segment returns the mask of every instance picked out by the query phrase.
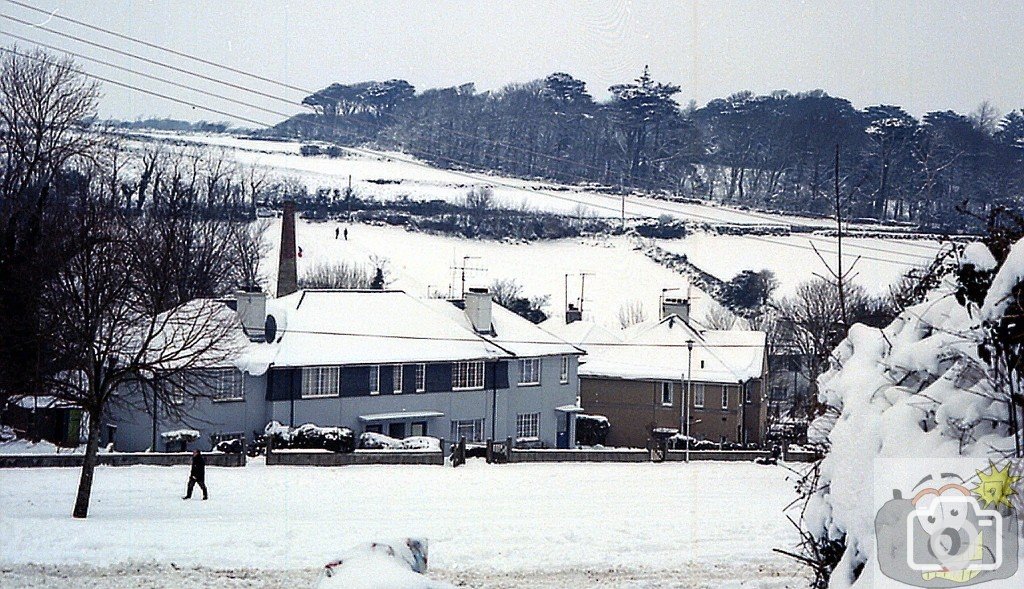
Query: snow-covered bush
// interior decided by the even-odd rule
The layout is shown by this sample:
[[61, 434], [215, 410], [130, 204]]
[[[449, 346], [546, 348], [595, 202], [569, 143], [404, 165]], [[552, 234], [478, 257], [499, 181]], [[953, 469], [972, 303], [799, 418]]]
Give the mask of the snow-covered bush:
[[295, 428], [291, 428], [276, 421], [272, 421], [264, 428], [264, 439], [270, 441], [274, 449], [320, 449], [345, 453], [355, 451], [355, 436], [351, 429], [344, 427], [322, 427], [311, 423], [307, 423]]
[[199, 431], [192, 429], [181, 429], [161, 433], [161, 438], [164, 442], [168, 452], [178, 451], [186, 451], [189, 444], [199, 439], [201, 435]]
[[14, 440], [17, 436], [13, 428], [7, 425], [2, 425], [4, 426], [0, 426], [0, 442], [6, 442]]
[[808, 427], [808, 442], [829, 448], [828, 454], [803, 482], [806, 497], [800, 520], [804, 538], [803, 555], [817, 566], [817, 586], [869, 588], [873, 583], [875, 505], [872, 485], [874, 460], [884, 458], [946, 458], [962, 456], [988, 457], [997, 460], [1013, 456], [1020, 438], [1019, 405], [1012, 404], [1009, 390], [1020, 390], [1020, 374], [1008, 373], [999, 356], [1006, 353], [1008, 333], [997, 333], [998, 326], [1005, 324], [1009, 309], [1020, 300], [1020, 285], [1024, 277], [1024, 241], [1017, 243], [993, 277], [996, 261], [984, 245], [974, 244], [964, 249], [959, 265], [919, 304], [908, 308], [883, 330], [855, 324], [833, 354], [830, 369], [818, 379], [819, 399], [828, 410]]
[[440, 440], [436, 438], [425, 436], [415, 436], [402, 439], [398, 439], [387, 436], [383, 434], [371, 432], [364, 432], [359, 438], [359, 449], [366, 449], [410, 450], [431, 451], [440, 451]]

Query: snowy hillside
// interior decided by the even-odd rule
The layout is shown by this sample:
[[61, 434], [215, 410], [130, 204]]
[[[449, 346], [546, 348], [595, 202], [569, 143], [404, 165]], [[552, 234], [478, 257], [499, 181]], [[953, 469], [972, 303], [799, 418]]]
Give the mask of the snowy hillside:
[[[772, 270], [780, 282], [777, 296], [791, 295], [800, 283], [813, 279], [815, 273], [827, 276], [827, 270], [812, 247], [816, 248], [827, 261], [835, 267], [836, 251], [835, 239], [817, 234], [807, 234], [783, 236], [747, 236], [717, 235], [698, 232], [679, 240], [659, 240], [658, 245], [669, 252], [686, 255], [691, 262], [719, 279], [727, 281], [743, 270]], [[846, 268], [855, 263], [853, 280], [873, 295], [888, 295], [888, 290], [909, 268], [928, 265], [943, 247], [938, 241], [870, 238], [845, 238], [843, 245], [843, 262]]]
[[[333, 222], [316, 223], [299, 220], [296, 225], [297, 243], [303, 253], [298, 262], [299, 274], [318, 263], [341, 260], [369, 264], [378, 259], [387, 259], [392, 281], [390, 286], [420, 297], [434, 292], [458, 295], [461, 289], [461, 271], [452, 269], [463, 264], [463, 256], [473, 256], [465, 265], [485, 270], [467, 272], [466, 286], [489, 285], [494, 279], [514, 279], [523, 286], [524, 295], [531, 297], [549, 295], [548, 315], [560, 314], [565, 300], [565, 275], [570, 273], [569, 299], [574, 302], [579, 296], [581, 272], [587, 272], [584, 311], [590, 319], [612, 326], [617, 326], [619, 307], [627, 302], [642, 301], [649, 318], [655, 317], [662, 288], [686, 288], [685, 277], [648, 259], [629, 238], [571, 239], [520, 244], [439, 236], [407, 231], [399, 226], [345, 225]], [[273, 245], [265, 270], [272, 291], [277, 269], [280, 223], [278, 219], [271, 227], [269, 236]], [[719, 305], [694, 287], [694, 316], [700, 318]], [[335, 228], [348, 226], [349, 240], [335, 239]]]
[[[299, 178], [312, 192], [321, 187], [340, 188], [347, 186], [350, 175], [356, 194], [388, 200], [404, 196], [419, 200], [439, 199], [454, 202], [462, 199], [471, 186], [491, 186], [498, 200], [508, 206], [525, 205], [533, 209], [578, 214], [580, 206], [592, 215], [619, 218], [622, 208], [622, 197], [580, 188], [486, 174], [439, 169], [405, 154], [377, 151], [365, 148], [343, 148], [347, 156], [333, 159], [325, 156], [305, 157], [300, 154], [301, 142], [253, 140], [221, 135], [183, 134], [148, 132], [137, 137], [171, 142], [182, 147], [192, 146], [215, 146], [223, 156], [239, 163], [265, 169], [269, 174]], [[831, 220], [760, 213], [707, 204], [682, 203], [629, 195], [624, 206], [627, 217], [656, 217], [667, 215], [699, 223], [747, 225], [832, 227]], [[145, 146], [149, 141], [131, 141], [135, 147]]]

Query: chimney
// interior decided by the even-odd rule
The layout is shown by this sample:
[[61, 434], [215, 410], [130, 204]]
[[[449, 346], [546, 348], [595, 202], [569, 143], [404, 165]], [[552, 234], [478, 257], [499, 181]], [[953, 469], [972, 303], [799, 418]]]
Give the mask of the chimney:
[[263, 292], [254, 292], [238, 291], [236, 295], [236, 310], [237, 316], [250, 340], [255, 341], [265, 341], [266, 307], [267, 295]]
[[662, 300], [661, 319], [674, 315], [678, 316], [684, 323], [689, 323], [690, 309], [690, 300], [687, 298], [671, 298], [667, 297]]
[[287, 199], [283, 204], [283, 211], [282, 230], [279, 257], [279, 264], [276, 297], [282, 297], [298, 291], [297, 278], [295, 221], [295, 202]]
[[575, 322], [582, 321], [582, 312], [574, 303], [569, 303], [568, 307], [565, 312], [565, 322], [567, 325]]
[[465, 295], [465, 311], [470, 320], [475, 331], [479, 333], [490, 333], [492, 330], [492, 298], [487, 288], [469, 288]]

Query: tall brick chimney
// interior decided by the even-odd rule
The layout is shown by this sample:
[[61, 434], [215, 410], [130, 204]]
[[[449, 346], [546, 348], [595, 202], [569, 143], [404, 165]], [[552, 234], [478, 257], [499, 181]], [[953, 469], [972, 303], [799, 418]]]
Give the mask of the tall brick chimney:
[[281, 297], [298, 291], [297, 278], [295, 221], [295, 202], [287, 199], [283, 204], [283, 218], [279, 257], [279, 266], [276, 296]]

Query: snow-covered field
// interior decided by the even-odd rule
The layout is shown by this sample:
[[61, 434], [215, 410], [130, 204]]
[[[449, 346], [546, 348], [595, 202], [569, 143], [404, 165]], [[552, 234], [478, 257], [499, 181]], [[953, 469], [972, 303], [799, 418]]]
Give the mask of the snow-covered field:
[[[351, 175], [353, 189], [360, 195], [389, 200], [404, 196], [417, 200], [439, 199], [454, 202], [462, 200], [470, 187], [490, 186], [499, 201], [509, 206], [527, 205], [533, 209], [575, 213], [582, 206], [594, 215], [619, 218], [622, 206], [622, 197], [581, 188], [474, 172], [464, 172], [435, 168], [406, 154], [371, 150], [366, 148], [345, 149], [346, 157], [330, 158], [325, 156], [307, 157], [300, 155], [301, 142], [254, 140], [219, 135], [163, 133], [147, 131], [136, 136], [175, 142], [182, 145], [208, 146], [217, 147], [219, 155], [243, 165], [256, 167], [275, 177], [291, 177], [301, 180], [311, 191], [320, 188], [345, 188]], [[626, 198], [625, 212], [628, 217], [655, 217], [667, 215], [700, 223], [748, 225], [799, 225], [828, 228], [833, 224], [830, 220], [760, 213], [710, 204], [673, 202], [632, 195]], [[131, 141], [136, 148], [145, 145], [145, 141]], [[374, 181], [390, 181], [385, 185]]]
[[[721, 280], [729, 280], [741, 271], [769, 269], [775, 273], [780, 285], [777, 294], [783, 296], [792, 294], [800, 283], [813, 279], [815, 273], [827, 276], [829, 272], [811, 245], [836, 269], [836, 244], [834, 238], [813, 234], [781, 236], [741, 236], [695, 233], [681, 240], [659, 240], [658, 245], [670, 252], [686, 255], [690, 261]], [[844, 270], [855, 263], [853, 280], [874, 295], [888, 294], [890, 287], [911, 267], [928, 265], [944, 245], [936, 241], [874, 238], [845, 238], [843, 244], [843, 256]]]
[[744, 586], [783, 586], [802, 574], [796, 565], [771, 550], [792, 545], [796, 536], [781, 512], [793, 495], [787, 469], [742, 463], [642, 464], [534, 464], [489, 466], [473, 460], [465, 468], [356, 466], [340, 468], [265, 467], [257, 461], [244, 468], [208, 468], [209, 502], [181, 500], [188, 467], [101, 467], [97, 470], [89, 519], [80, 522], [69, 517], [78, 475], [77, 469], [0, 470], [0, 571], [16, 586], [54, 586], [63, 574], [81, 575], [97, 587], [139, 586], [129, 581], [157, 577], [202, 586], [262, 586], [210, 581], [229, 576], [280, 581], [269, 584], [303, 586], [322, 565], [352, 545], [371, 540], [413, 536], [429, 538], [432, 574], [476, 587], [570, 586], [637, 587], [721, 586], [745, 581]]
[[[334, 228], [346, 226], [335, 222], [312, 223], [299, 220], [296, 227], [297, 245], [302, 248], [302, 258], [298, 259], [299, 274], [318, 263], [344, 260], [364, 264], [380, 258], [388, 259], [392, 282], [389, 287], [404, 290], [416, 296], [425, 296], [436, 291], [446, 296], [451, 292], [458, 297], [461, 287], [461, 272], [452, 269], [463, 264], [463, 256], [474, 256], [465, 265], [486, 270], [467, 272], [467, 287], [489, 285], [494, 279], [516, 279], [528, 297], [550, 295], [549, 315], [561, 314], [565, 299], [565, 275], [569, 273], [569, 299], [574, 302], [580, 294], [580, 272], [587, 272], [584, 309], [588, 317], [605, 324], [616, 325], [619, 308], [624, 302], [640, 300], [651, 318], [656, 315], [662, 288], [684, 288], [687, 282], [685, 277], [650, 260], [626, 237], [571, 239], [525, 243], [513, 243], [455, 238], [407, 231], [400, 227], [361, 225], [349, 225], [349, 240], [335, 239]], [[268, 236], [273, 245], [265, 269], [272, 287], [277, 270], [280, 221], [275, 221]], [[694, 316], [699, 318], [718, 304], [695, 289]]]

